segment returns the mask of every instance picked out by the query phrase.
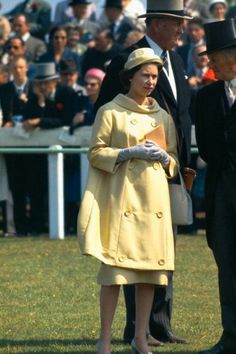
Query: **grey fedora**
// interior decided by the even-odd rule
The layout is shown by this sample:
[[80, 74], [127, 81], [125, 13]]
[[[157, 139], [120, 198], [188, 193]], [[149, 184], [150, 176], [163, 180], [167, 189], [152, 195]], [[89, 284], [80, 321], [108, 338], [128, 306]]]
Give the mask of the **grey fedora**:
[[142, 15], [138, 16], [138, 18], [149, 17], [160, 17], [164, 16], [171, 17], [187, 19], [192, 19], [192, 17], [186, 14], [184, 10], [184, 4], [183, 0], [147, 0], [147, 13]]
[[40, 63], [35, 65], [35, 75], [34, 80], [37, 81], [45, 81], [58, 78], [60, 77], [56, 71], [56, 67], [54, 62], [50, 62], [48, 63]]
[[217, 21], [204, 24], [206, 38], [206, 42], [207, 50], [202, 52], [198, 54], [200, 56], [208, 54], [229, 48], [236, 47], [236, 20], [232, 18], [229, 19], [221, 21]]

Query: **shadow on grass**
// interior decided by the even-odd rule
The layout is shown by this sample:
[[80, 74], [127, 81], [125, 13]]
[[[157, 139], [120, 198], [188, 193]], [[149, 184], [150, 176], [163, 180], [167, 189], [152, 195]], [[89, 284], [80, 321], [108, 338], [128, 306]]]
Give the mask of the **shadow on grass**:
[[[16, 348], [19, 347], [19, 353], [24, 354], [40, 353], [41, 354], [59, 354], [64, 353], [69, 354], [82, 353], [81, 349], [78, 348], [72, 349], [69, 351], [66, 350], [68, 346], [93, 346], [95, 349], [96, 340], [90, 339], [57, 339], [46, 339], [42, 340], [38, 339], [28, 340], [16, 340], [4, 339], [0, 341], [0, 350], [6, 348], [7, 348], [9, 354], [14, 347], [14, 353], [17, 353]], [[196, 351], [183, 350], [179, 351], [170, 351], [166, 348], [159, 353], [162, 354], [195, 354], [198, 352]], [[128, 344], [126, 349], [116, 350], [112, 353], [123, 354], [127, 354], [133, 352]], [[94, 354], [95, 350], [83, 348], [83, 354]], [[112, 342], [117, 345], [120, 344], [124, 345], [125, 344], [118, 340], [113, 340]], [[60, 349], [50, 348], [53, 345], [62, 347]], [[158, 349], [154, 349], [155, 352], [158, 352]]]

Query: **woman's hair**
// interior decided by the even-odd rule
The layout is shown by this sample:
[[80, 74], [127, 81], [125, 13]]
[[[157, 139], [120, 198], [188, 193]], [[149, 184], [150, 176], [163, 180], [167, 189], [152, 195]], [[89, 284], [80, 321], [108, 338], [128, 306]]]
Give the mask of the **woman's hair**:
[[67, 32], [64, 26], [56, 26], [52, 27], [49, 33], [49, 38], [50, 42], [51, 42], [56, 32], [60, 31], [64, 31], [67, 35]]
[[3, 34], [3, 39], [6, 40], [9, 38], [11, 31], [11, 27], [10, 23], [6, 17], [2, 16], [0, 16], [0, 29]]
[[119, 74], [120, 80], [123, 86], [126, 90], [129, 90], [130, 86], [130, 84], [131, 80], [137, 71], [139, 71], [142, 65], [139, 65], [129, 70], [124, 70], [126, 69], [121, 70]]

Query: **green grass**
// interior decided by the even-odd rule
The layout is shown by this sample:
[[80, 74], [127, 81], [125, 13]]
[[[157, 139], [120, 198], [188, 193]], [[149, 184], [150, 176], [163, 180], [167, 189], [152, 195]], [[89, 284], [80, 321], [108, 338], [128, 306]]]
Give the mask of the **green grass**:
[[[77, 240], [73, 238], [68, 238], [64, 241], [53, 241], [46, 238], [0, 238], [0, 353], [83, 353], [90, 354], [95, 353], [95, 345], [99, 330], [99, 311], [98, 300], [99, 288], [96, 283], [96, 272], [99, 265], [97, 261], [91, 258], [84, 257], [79, 254]], [[196, 237], [186, 236], [178, 236], [175, 281], [175, 292], [173, 318], [173, 326], [175, 333], [192, 341], [187, 345], [180, 345], [168, 344], [163, 348], [152, 351], [156, 353], [162, 353], [191, 354], [214, 343], [218, 338], [221, 332], [216, 269], [212, 255], [206, 244], [205, 237], [201, 235]], [[123, 296], [120, 296], [119, 304], [116, 315], [113, 328], [113, 353], [131, 353], [129, 346], [123, 345], [121, 341], [125, 317]]]

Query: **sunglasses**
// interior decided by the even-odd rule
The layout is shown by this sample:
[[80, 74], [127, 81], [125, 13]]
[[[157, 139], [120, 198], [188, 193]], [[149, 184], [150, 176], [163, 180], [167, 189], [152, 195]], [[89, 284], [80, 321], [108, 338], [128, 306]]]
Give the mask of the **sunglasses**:
[[65, 36], [54, 36], [53, 38], [56, 40], [63, 39], [64, 40], [68, 38]]
[[96, 82], [91, 83], [87, 82], [85, 82], [84, 85], [87, 86], [95, 87], [98, 83]]
[[21, 47], [18, 46], [10, 45], [6, 48], [8, 48], [8, 50], [13, 48], [14, 49], [19, 49]]

